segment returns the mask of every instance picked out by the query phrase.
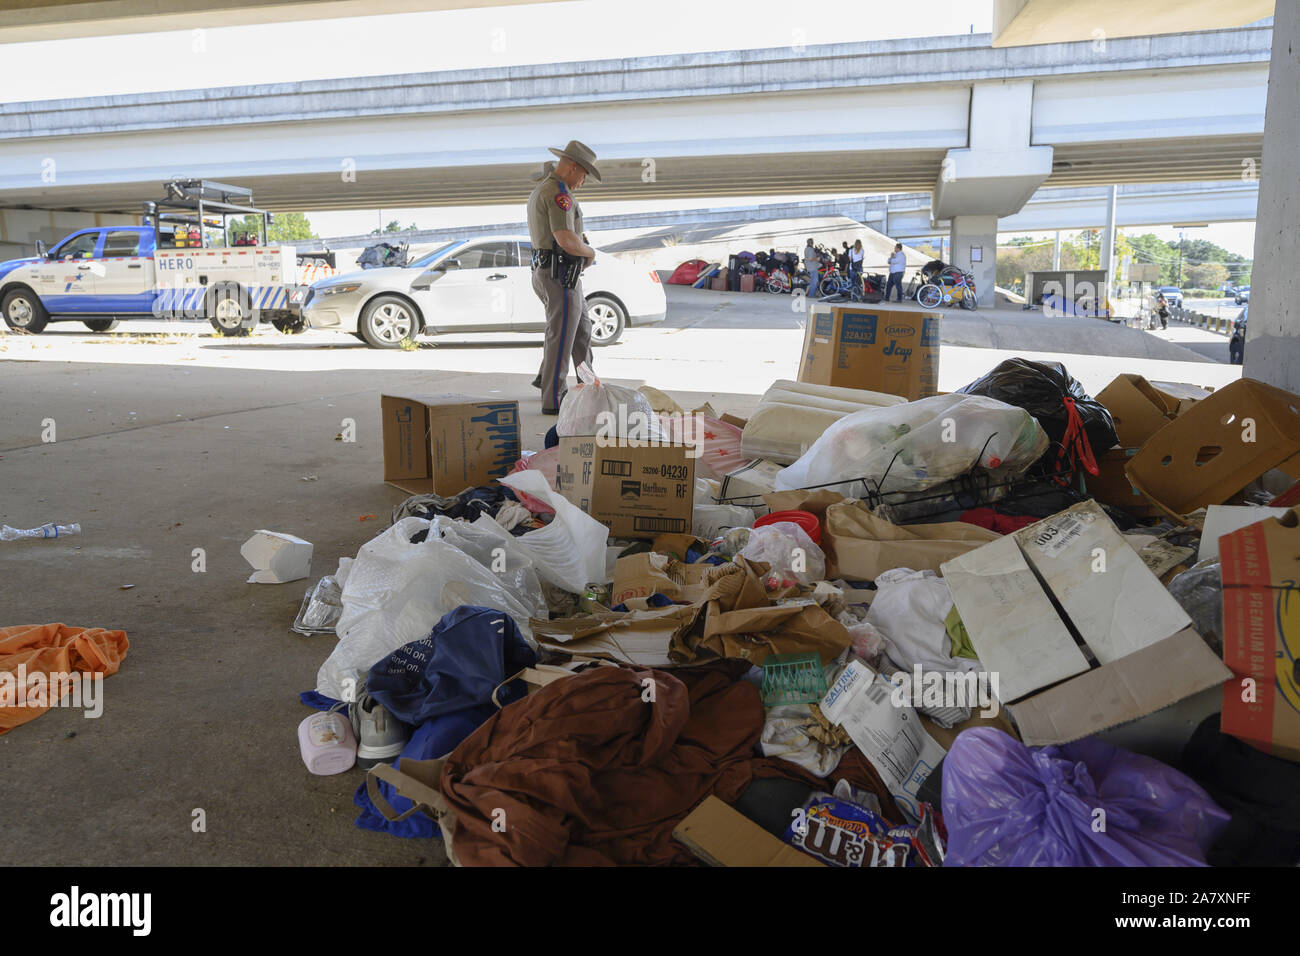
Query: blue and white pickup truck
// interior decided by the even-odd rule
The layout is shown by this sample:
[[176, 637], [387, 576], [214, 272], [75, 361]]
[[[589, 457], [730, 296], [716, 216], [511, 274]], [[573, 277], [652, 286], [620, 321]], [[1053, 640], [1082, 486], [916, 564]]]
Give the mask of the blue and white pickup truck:
[[[52, 321], [80, 321], [93, 331], [108, 331], [124, 318], [207, 318], [218, 333], [230, 336], [246, 335], [262, 320], [270, 320], [280, 331], [297, 332], [305, 328], [296, 305], [309, 283], [333, 272], [332, 261], [298, 257], [292, 245], [264, 245], [270, 214], [252, 207], [250, 191], [217, 183], [191, 180], [166, 184], [167, 199], [145, 205], [144, 224], [90, 228], [74, 232], [46, 251], [38, 241], [37, 256], [0, 263], [0, 313], [11, 330], [39, 333]], [[229, 228], [249, 229], [250, 219], [258, 224], [255, 231], [232, 235]]]

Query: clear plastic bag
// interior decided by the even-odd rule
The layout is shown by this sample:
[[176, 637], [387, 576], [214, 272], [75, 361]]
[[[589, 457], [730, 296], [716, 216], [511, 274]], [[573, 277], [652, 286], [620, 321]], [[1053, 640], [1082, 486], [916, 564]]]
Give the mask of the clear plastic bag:
[[802, 528], [792, 522], [776, 522], [751, 530], [748, 541], [740, 553], [747, 560], [764, 562], [770, 565], [770, 571], [764, 582], [767, 587], [772, 588], [796, 584], [812, 586], [825, 578], [825, 555]]
[[1195, 629], [1215, 652], [1222, 652], [1223, 591], [1221, 576], [1221, 562], [1216, 558], [1211, 558], [1194, 565], [1171, 580], [1168, 587], [1170, 593], [1192, 620]]
[[666, 440], [656, 414], [645, 396], [634, 389], [602, 383], [585, 363], [576, 369], [580, 383], [569, 391], [561, 403], [556, 426], [557, 434], [562, 437], [602, 435], [646, 441], [661, 441]]
[[920, 491], [981, 467], [996, 479], [1022, 473], [1048, 450], [1048, 438], [1036, 420], [1025, 410], [984, 396], [942, 395], [890, 407], [866, 409], [850, 414], [830, 426], [801, 458], [778, 475], [775, 484], [777, 491], [837, 484], [834, 490], [850, 495], [862, 493], [861, 477], [878, 485], [881, 493]]
[[306, 592], [302, 605], [291, 629], [306, 636], [335, 633], [335, 626], [342, 612], [342, 589], [334, 576], [324, 576]]
[[741, 527], [747, 528], [752, 527], [756, 516], [752, 509], [734, 505], [696, 504], [693, 509], [692, 524], [692, 533], [698, 538], [709, 540], [720, 537], [729, 529]]
[[[545, 605], [524, 603], [532, 598], [512, 592], [502, 578], [451, 541], [439, 536], [431, 527], [432, 521], [412, 517], [403, 519], [361, 547], [346, 576], [342, 592], [343, 610], [335, 627], [340, 641], [318, 671], [317, 691], [340, 700], [350, 688], [354, 699], [363, 677], [370, 667], [397, 648], [428, 635], [445, 613], [465, 603], [505, 611], [530, 641], [529, 618], [545, 611]], [[411, 543], [411, 536], [428, 528], [428, 537], [420, 543]]]

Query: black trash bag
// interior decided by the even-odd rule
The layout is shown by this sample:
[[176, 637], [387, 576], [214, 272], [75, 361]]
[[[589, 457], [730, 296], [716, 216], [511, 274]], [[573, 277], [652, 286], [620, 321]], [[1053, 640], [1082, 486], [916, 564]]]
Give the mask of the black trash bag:
[[1067, 395], [1073, 399], [1095, 459], [1117, 444], [1118, 440], [1111, 414], [1102, 404], [1091, 398], [1060, 362], [1038, 362], [1014, 357], [1003, 362], [983, 377], [958, 390], [959, 393], [985, 396], [1025, 409], [1038, 421], [1052, 442], [1058, 444], [1062, 443], [1068, 424], [1068, 412], [1063, 400]]
[[1256, 750], [1238, 739], [1219, 732], [1220, 715], [1214, 714], [1204, 720], [1185, 746], [1182, 756], [1183, 770], [1210, 793], [1213, 799], [1233, 816], [1206, 856], [1211, 866], [1300, 866], [1300, 765]]

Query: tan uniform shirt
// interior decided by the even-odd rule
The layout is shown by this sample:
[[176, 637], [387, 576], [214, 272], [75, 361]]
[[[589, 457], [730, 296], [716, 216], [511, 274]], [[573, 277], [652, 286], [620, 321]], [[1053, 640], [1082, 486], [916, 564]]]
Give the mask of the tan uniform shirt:
[[530, 239], [534, 249], [547, 250], [559, 248], [554, 239], [554, 233], [559, 230], [569, 230], [581, 237], [583, 233], [583, 219], [579, 204], [562, 181], [552, 173], [544, 178], [532, 192], [528, 200], [527, 217]]

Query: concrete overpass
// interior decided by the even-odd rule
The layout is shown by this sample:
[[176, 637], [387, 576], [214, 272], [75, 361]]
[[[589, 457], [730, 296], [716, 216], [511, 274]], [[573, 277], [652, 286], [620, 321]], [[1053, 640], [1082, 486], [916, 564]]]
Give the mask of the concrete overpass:
[[[735, 224], [745, 222], [841, 217], [856, 221], [892, 238], [906, 240], [933, 236], [948, 232], [948, 222], [933, 222], [930, 217], [930, 193], [910, 193], [852, 199], [836, 199], [740, 206], [657, 211], [605, 216], [587, 216], [584, 224], [593, 232]], [[1226, 182], [1220, 183], [1129, 185], [1119, 187], [1117, 227], [1166, 225], [1181, 222], [1221, 222], [1254, 220], [1258, 183]], [[1104, 187], [1038, 190], [1018, 214], [998, 220], [999, 233], [1100, 228], [1105, 226], [1109, 190]], [[350, 248], [403, 238], [416, 245], [477, 236], [527, 232], [523, 220], [504, 220], [487, 225], [411, 231], [375, 237], [369, 234], [329, 237], [318, 242], [297, 244], [304, 248]]]
[[[957, 264], [972, 246], [992, 246], [998, 218], [1014, 215], [1040, 186], [1065, 187], [1143, 182], [1225, 180], [1241, 176], [1244, 161], [1258, 165], [1268, 73], [1270, 27], [1115, 40], [1099, 50], [1087, 42], [993, 49], [987, 35], [913, 39], [418, 74], [0, 105], [0, 209], [35, 211], [31, 220], [6, 212], [4, 240], [31, 241], [53, 212], [135, 213], [167, 178], [200, 176], [251, 186], [259, 202], [277, 210], [522, 203], [546, 147], [577, 137], [597, 147], [606, 176], [603, 185], [583, 191], [587, 200], [688, 199], [708, 196], [933, 191], [933, 217], [951, 222]], [[983, 258], [973, 269], [990, 290], [993, 263]]]

